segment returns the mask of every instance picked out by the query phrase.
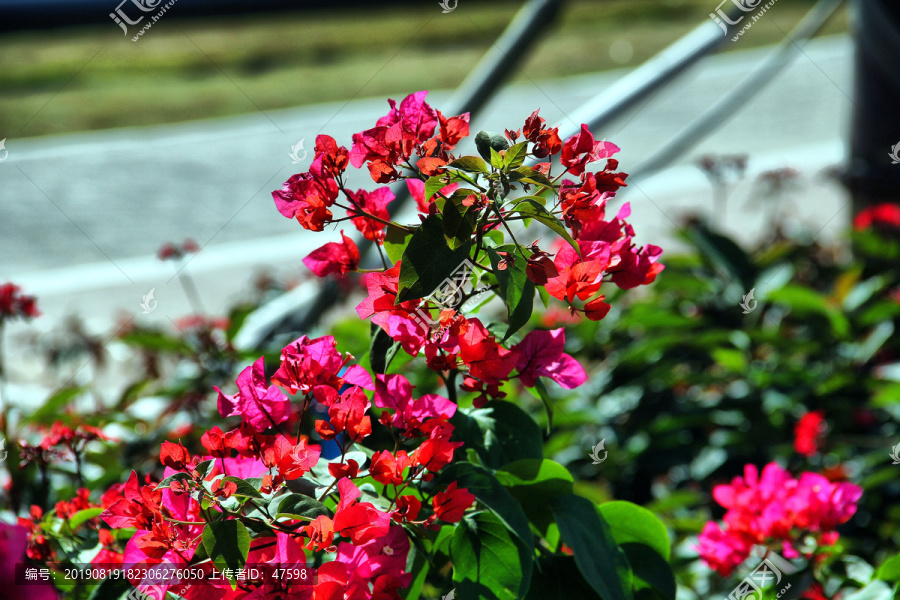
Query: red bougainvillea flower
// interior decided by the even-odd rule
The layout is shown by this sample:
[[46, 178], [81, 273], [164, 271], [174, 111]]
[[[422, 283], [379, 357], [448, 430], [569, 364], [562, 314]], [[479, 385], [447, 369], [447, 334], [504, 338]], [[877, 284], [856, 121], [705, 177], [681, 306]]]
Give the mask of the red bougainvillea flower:
[[620, 151], [620, 148], [611, 142], [595, 141], [586, 124], [582, 124], [580, 132], [567, 139], [563, 145], [560, 157], [561, 164], [573, 175], [578, 176], [583, 173], [588, 163], [607, 158]]
[[321, 420], [316, 422], [316, 430], [323, 439], [330, 440], [340, 433], [345, 432], [351, 440], [358, 442], [372, 433], [370, 417], [366, 413], [372, 405], [362, 388], [353, 385], [341, 394], [339, 398], [330, 405], [328, 412], [330, 418], [328, 424]]
[[795, 451], [804, 456], [808, 457], [817, 453], [819, 448], [818, 446], [819, 442], [826, 430], [824, 419], [824, 412], [820, 410], [805, 413], [795, 426], [794, 433], [794, 447]]
[[586, 372], [576, 359], [564, 352], [565, 342], [565, 331], [562, 327], [551, 331], [536, 330], [529, 332], [521, 342], [512, 348], [519, 355], [516, 367], [523, 385], [530, 387], [535, 386], [535, 379], [540, 376], [547, 377], [555, 381], [561, 386], [568, 389], [572, 389], [579, 386], [585, 382], [587, 378]]
[[[358, 230], [369, 240], [378, 241], [384, 239], [384, 231], [387, 227], [386, 222], [390, 220], [390, 215], [386, 206], [396, 198], [388, 187], [381, 187], [371, 192], [360, 190], [353, 192], [348, 192], [348, 198], [355, 209], [348, 210], [348, 215]], [[377, 217], [380, 221], [370, 217]]]
[[397, 451], [396, 456], [387, 450], [384, 450], [373, 454], [369, 469], [369, 473], [375, 480], [384, 485], [397, 485], [402, 484], [405, 478], [403, 474], [404, 470], [410, 465], [410, 460], [406, 452], [402, 450]]
[[0, 322], [7, 318], [19, 318], [28, 319], [37, 317], [41, 315], [36, 306], [36, 300], [34, 297], [21, 294], [21, 288], [13, 283], [0, 284]]
[[276, 466], [280, 475], [287, 480], [298, 479], [311, 470], [316, 464], [321, 454], [321, 448], [316, 445], [308, 445], [305, 437], [302, 436], [296, 445], [285, 436], [277, 436], [273, 444], [264, 450], [262, 460], [268, 466]]
[[150, 530], [155, 520], [155, 515], [159, 513], [162, 500], [162, 490], [154, 490], [154, 486], [141, 486], [136, 472], [132, 472], [120, 492], [113, 496], [118, 498], [101, 514], [101, 518], [113, 529], [132, 527], [139, 529]]
[[310, 539], [305, 545], [305, 548], [317, 551], [322, 551], [329, 547], [333, 544], [334, 536], [334, 528], [332, 520], [328, 517], [324, 515], [320, 515], [300, 530]]
[[409, 495], [404, 495], [397, 498], [396, 504], [397, 508], [392, 515], [393, 520], [399, 523], [404, 520], [409, 521], [414, 521], [418, 515], [421, 509], [422, 503], [417, 497]]
[[198, 245], [194, 240], [188, 238], [180, 245], [174, 244], [170, 242], [163, 243], [158, 250], [157, 257], [161, 260], [179, 260], [183, 258], [188, 254], [198, 253], [200, 249]]
[[276, 387], [267, 385], [264, 367], [264, 357], [260, 357], [252, 366], [245, 368], [237, 378], [238, 393], [231, 396], [225, 396], [218, 387], [214, 387], [218, 393], [218, 407], [220, 415], [224, 417], [241, 416], [246, 423], [259, 432], [278, 425], [288, 419], [290, 412], [290, 402]]
[[318, 277], [324, 277], [333, 273], [342, 276], [357, 269], [360, 258], [360, 254], [355, 242], [341, 231], [342, 242], [329, 242], [310, 253], [302, 262]]
[[825, 594], [822, 585], [818, 583], [814, 583], [809, 587], [800, 595], [799, 600], [832, 600], [827, 596]]
[[188, 451], [181, 443], [175, 444], [168, 441], [164, 441], [161, 446], [160, 461], [165, 466], [178, 470], [184, 469], [186, 464], [190, 461], [190, 455]]
[[855, 217], [853, 221], [853, 228], [859, 231], [865, 230], [873, 227], [887, 230], [900, 228], [900, 205], [892, 203], [883, 203], [861, 210]]
[[544, 128], [545, 119], [538, 115], [539, 110], [535, 110], [526, 120], [522, 132], [523, 136], [533, 143], [532, 153], [538, 158], [543, 158], [559, 153], [562, 147], [562, 142], [558, 134], [558, 128]]
[[461, 520], [464, 512], [475, 502], [475, 496], [468, 492], [467, 488], [457, 489], [457, 484], [454, 480], [445, 491], [436, 493], [432, 501], [436, 517], [446, 522], [457, 522]]
[[817, 473], [805, 472], [796, 480], [775, 462], [764, 466], [761, 476], [755, 465], [746, 465], [744, 477], [735, 477], [731, 484], [715, 486], [713, 496], [718, 503], [727, 509], [722, 530], [716, 523], [708, 523], [698, 538], [700, 555], [708, 565], [724, 576], [729, 575], [735, 567], [746, 559], [756, 544], [770, 545], [781, 542], [783, 554], [788, 558], [800, 556], [795, 544], [804, 534], [813, 534], [820, 545], [833, 545], [838, 539], [837, 526], [845, 523], [855, 514], [862, 490], [859, 486], [845, 482], [832, 482]]
[[387, 535], [391, 520], [389, 513], [382, 512], [369, 502], [358, 502], [362, 492], [347, 478], [338, 481], [338, 489], [340, 493], [340, 501], [335, 511], [334, 524], [334, 530], [349, 538], [355, 546], [359, 546], [376, 538]]

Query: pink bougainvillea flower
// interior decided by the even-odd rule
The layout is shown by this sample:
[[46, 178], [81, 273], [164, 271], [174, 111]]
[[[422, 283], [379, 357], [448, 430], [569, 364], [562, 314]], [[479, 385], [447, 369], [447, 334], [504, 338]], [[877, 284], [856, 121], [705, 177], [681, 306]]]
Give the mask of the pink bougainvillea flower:
[[836, 527], [847, 522], [855, 513], [863, 490], [858, 486], [845, 482], [832, 482], [818, 473], [804, 472], [796, 479], [774, 462], [765, 466], [761, 474], [754, 465], [746, 465], [743, 477], [735, 477], [730, 484], [715, 486], [713, 496], [718, 503], [728, 509], [723, 519], [725, 527], [720, 529], [716, 523], [708, 523], [698, 538], [700, 555], [703, 560], [722, 575], [727, 575], [748, 556], [755, 545], [781, 544], [786, 557], [799, 557], [798, 544], [804, 535], [812, 534], [820, 546], [834, 545], [838, 539]]
[[[325, 336], [311, 340], [307, 336], [303, 335], [283, 348], [281, 355], [282, 364], [272, 377], [273, 381], [291, 394], [301, 393], [306, 394], [321, 386], [329, 387], [336, 391], [341, 388], [345, 381], [338, 374], [350, 358], [349, 354], [345, 356], [336, 350], [337, 342], [333, 336]], [[371, 378], [367, 386], [371, 388]], [[354, 370], [353, 375], [359, 374]]]
[[264, 363], [264, 357], [260, 357], [252, 366], [245, 368], [237, 378], [238, 393], [231, 396], [224, 395], [219, 388], [215, 388], [219, 395], [218, 404], [220, 415], [224, 417], [239, 416], [255, 430], [261, 432], [271, 427], [276, 426], [288, 419], [290, 412], [290, 402], [276, 387], [267, 385]]
[[824, 419], [824, 412], [820, 410], [808, 412], [802, 416], [795, 426], [794, 433], [794, 448], [797, 453], [808, 457], [817, 453], [819, 449], [819, 441], [826, 431]]
[[428, 394], [414, 400], [411, 395], [413, 387], [403, 375], [384, 375], [380, 374], [376, 376], [374, 402], [376, 407], [394, 409], [391, 424], [395, 427], [405, 430], [417, 428], [428, 419], [437, 417], [448, 419], [456, 413], [457, 405], [451, 401], [436, 394]]
[[4, 598], [11, 600], [54, 600], [59, 597], [51, 584], [20, 586], [16, 584], [15, 570], [17, 563], [25, 563], [25, 554], [28, 543], [27, 538], [28, 533], [25, 528], [0, 522], [0, 587], [4, 592]]
[[576, 176], [581, 175], [588, 163], [607, 158], [620, 151], [620, 148], [611, 142], [595, 141], [586, 124], [582, 124], [580, 132], [567, 139], [563, 144], [560, 159], [561, 163], [566, 167], [568, 172]]
[[512, 348], [519, 354], [516, 368], [519, 373], [522, 384], [528, 387], [534, 387], [536, 377], [543, 376], [555, 381], [561, 386], [568, 389], [572, 389], [579, 386], [585, 382], [587, 378], [586, 372], [576, 359], [564, 352], [565, 340], [565, 331], [562, 327], [551, 331], [536, 330], [529, 332], [521, 342]]
[[[350, 575], [347, 589], [347, 598], [372, 598], [378, 600], [396, 597], [396, 591], [411, 584], [411, 574], [405, 571], [410, 545], [409, 536], [400, 525], [391, 525], [383, 534], [364, 543], [349, 544], [345, 542], [339, 543], [335, 562], [345, 564]], [[373, 594], [369, 592], [370, 582], [375, 589]]]
[[324, 277], [333, 273], [342, 276], [357, 269], [360, 258], [360, 254], [355, 242], [341, 231], [342, 242], [329, 242], [310, 253], [302, 262], [318, 277]]

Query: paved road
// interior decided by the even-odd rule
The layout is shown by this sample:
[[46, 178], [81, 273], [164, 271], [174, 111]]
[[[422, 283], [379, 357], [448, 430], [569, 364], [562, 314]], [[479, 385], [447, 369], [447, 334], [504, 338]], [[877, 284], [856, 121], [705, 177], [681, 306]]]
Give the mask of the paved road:
[[[40, 296], [47, 317], [33, 323], [39, 329], [48, 329], [69, 311], [87, 315], [98, 329], [108, 325], [116, 309], [138, 314], [140, 297], [154, 287], [160, 310], [137, 318], [161, 321], [188, 312], [183, 293], [171, 279], [172, 267], [152, 258], [161, 241], [193, 238], [206, 248], [190, 266], [208, 310], [217, 312], [244, 293], [252, 271], [267, 264], [278, 274], [298, 273], [299, 259], [325, 239], [309, 235], [275, 211], [269, 192], [309, 163], [293, 166], [287, 152], [301, 138], [309, 150], [317, 133], [324, 130], [348, 146], [351, 134], [370, 126], [388, 108], [383, 98], [352, 101], [184, 124], [6, 141], [9, 157], [0, 167], [0, 280], [16, 280]], [[839, 37], [813, 41], [786, 72], [729, 122], [673, 168], [629, 188], [627, 197], [632, 203], [640, 242], [672, 240], [672, 220], [687, 209], [709, 209], [711, 190], [690, 161], [705, 152], [750, 154], [750, 175], [775, 166], [795, 166], [804, 172], [806, 187], [796, 203], [796, 218], [830, 231], [847, 221], [843, 193], [817, 179], [819, 170], [841, 159], [848, 122], [852, 48], [848, 39]], [[761, 49], [713, 57], [599, 134], [622, 146], [622, 169], [638, 163], [739, 82], [769, 50]], [[535, 107], [551, 122], [564, 123], [575, 109], [624, 74], [611, 72], [562, 80], [508, 86], [474, 121], [473, 127], [517, 127]], [[759, 233], [764, 216], [751, 185], [737, 188], [725, 224], [747, 239]], [[429, 100], [439, 108], [449, 93], [434, 92]], [[357, 179], [359, 185], [371, 184], [367, 177]]]

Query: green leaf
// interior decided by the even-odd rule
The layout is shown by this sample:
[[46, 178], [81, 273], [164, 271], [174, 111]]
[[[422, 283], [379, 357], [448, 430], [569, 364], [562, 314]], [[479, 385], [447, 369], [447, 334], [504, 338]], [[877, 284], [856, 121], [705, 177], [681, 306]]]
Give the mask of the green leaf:
[[666, 527], [653, 512], [645, 508], [627, 501], [613, 501], [601, 504], [598, 508], [604, 520], [609, 523], [613, 538], [617, 544], [623, 544], [629, 542], [635, 542], [647, 545], [668, 561], [670, 557], [670, 543]]
[[900, 580], [900, 554], [891, 557], [881, 564], [877, 570], [876, 575], [877, 578], [882, 580], [895, 582]]
[[510, 493], [519, 503], [528, 517], [545, 510], [548, 504], [557, 497], [572, 493], [574, 479], [567, 469], [563, 465], [548, 459], [532, 459], [519, 460], [504, 466], [494, 474], [497, 480], [508, 489]]
[[467, 182], [467, 179], [457, 172], [449, 172], [433, 176], [425, 182], [424, 193], [424, 197], [427, 201], [437, 194], [443, 188], [453, 183], [458, 183]]
[[538, 393], [541, 400], [546, 411], [548, 420], [547, 427], [547, 434], [549, 435], [552, 429], [553, 413], [551, 398], [542, 377], [537, 377], [535, 380], [535, 389]]
[[443, 470], [439, 478], [439, 484], [445, 486], [455, 481], [459, 489], [465, 488], [490, 510], [520, 539], [532, 555], [534, 551], [533, 535], [528, 521], [522, 508], [516, 500], [491, 473], [482, 467], [466, 462], [458, 462], [450, 465]]
[[478, 157], [474, 156], [463, 156], [447, 165], [448, 167], [457, 168], [472, 173], [478, 173], [489, 174], [489, 170], [485, 161]]
[[521, 166], [510, 173], [510, 178], [514, 181], [520, 181], [527, 183], [543, 186], [551, 189], [554, 187], [552, 181], [547, 178], [543, 173], [527, 166]]
[[579, 570], [594, 590], [605, 600], [631, 600], [632, 572], [625, 556], [615, 543], [608, 524], [601, 518], [594, 504], [585, 498], [571, 494], [556, 498], [550, 505], [557, 523], [562, 541], [572, 549]]
[[477, 211], [472, 211], [472, 207], [462, 203], [470, 194], [475, 193], [472, 189], [457, 190], [442, 206], [442, 216], [445, 239], [449, 247], [454, 250], [470, 242], [475, 229], [477, 216]]
[[390, 364], [400, 348], [400, 343], [393, 340], [388, 333], [375, 323], [371, 323], [371, 344], [369, 354], [369, 359], [372, 370], [376, 374], [385, 374]]
[[703, 259], [725, 276], [740, 282], [744, 290], [748, 291], [753, 287], [758, 275], [758, 271], [744, 250], [728, 237], [715, 233], [702, 223], [697, 222], [688, 226], [686, 233], [687, 239], [694, 244]]
[[440, 215], [429, 215], [411, 238], [403, 254], [399, 277], [399, 285], [398, 302], [422, 298], [429, 295], [467, 259], [471, 248], [471, 240], [456, 249], [450, 249], [444, 237], [443, 224]]
[[183, 354], [193, 354], [192, 349], [185, 341], [161, 332], [149, 331], [138, 331], [124, 335], [120, 338], [123, 343], [151, 350], [161, 352], [169, 352]]
[[455, 438], [464, 441], [466, 448], [473, 448], [481, 460], [487, 467], [496, 469], [520, 459], [541, 459], [543, 455], [543, 441], [540, 429], [531, 416], [513, 403], [504, 401], [492, 401], [487, 407], [479, 409], [460, 409], [450, 420], [456, 429], [454, 434]]
[[465, 517], [458, 523], [450, 543], [450, 556], [453, 567], [453, 581], [456, 594], [460, 599], [517, 600], [526, 595], [530, 584], [533, 565], [533, 558], [516, 540], [493, 513], [483, 512]]
[[392, 263], [396, 263], [400, 260], [405, 249], [409, 241], [413, 234], [413, 232], [406, 228], [392, 224], [387, 227], [385, 236], [384, 245], [385, 251]]
[[564, 555], [544, 555], [538, 561], [538, 567], [533, 573], [530, 588], [525, 600], [601, 600], [579, 572], [573, 557]]
[[39, 423], [46, 423], [58, 419], [60, 414], [64, 413], [64, 409], [70, 401], [78, 396], [86, 389], [77, 385], [72, 387], [65, 387], [52, 394], [39, 409], [21, 421], [21, 425]]
[[244, 524], [237, 520], [212, 521], [204, 527], [202, 534], [202, 543], [210, 558], [220, 571], [226, 568], [237, 569], [242, 568], [246, 562], [250, 546], [250, 536]]
[[522, 165], [527, 155], [527, 141], [523, 141], [508, 148], [505, 152], [503, 160], [503, 167], [510, 169], [514, 169]]
[[[506, 245], [495, 249], [491, 248], [487, 249], [500, 289], [500, 295], [507, 307], [509, 324], [503, 338], [503, 342], [527, 324], [532, 314], [535, 289], [535, 285], [527, 276], [525, 259], [517, 253], [517, 247], [513, 245]], [[499, 250], [509, 253], [512, 264], [507, 263], [507, 269], [499, 270], [500, 257]]]
[[223, 476], [223, 482], [234, 482], [237, 486], [237, 490], [233, 495], [255, 498], [261, 498], [263, 497], [257, 489], [250, 483], [240, 478], [233, 476]]
[[530, 198], [526, 197], [515, 205], [510, 212], [517, 213], [533, 218], [537, 220], [562, 237], [581, 255], [579, 246], [569, 233], [564, 223], [557, 218], [538, 202]]
[[280, 499], [276, 504], [274, 500], [270, 508], [271, 513], [274, 505], [275, 516], [299, 519], [308, 519], [312, 520], [322, 515], [330, 517], [333, 515], [326, 506], [313, 498], [299, 494], [288, 494]]
[[646, 545], [638, 543], [624, 543], [621, 547], [633, 572], [634, 580], [634, 590], [654, 590], [658, 593], [654, 597], [662, 596], [668, 600], [676, 600], [676, 594], [677, 586], [674, 573], [668, 562], [654, 550]]
[[74, 530], [75, 529], [85, 522], [98, 516], [103, 512], [104, 508], [90, 508], [81, 510], [72, 515], [68, 520], [68, 525]]
[[495, 148], [491, 146], [490, 151], [490, 162], [492, 166], [498, 169], [503, 169], [503, 158]]
[[174, 481], [181, 481], [188, 480], [192, 477], [187, 473], [183, 472], [179, 472], [165, 478], [156, 486], [156, 490], [169, 488], [171, 483]]
[[813, 290], [799, 285], [789, 284], [780, 289], [769, 292], [766, 299], [772, 302], [776, 302], [786, 305], [795, 316], [802, 318], [811, 314], [819, 314], [826, 317], [830, 322], [835, 335], [843, 338], [849, 334], [850, 324], [846, 316], [838, 309], [830, 304], [824, 296]]

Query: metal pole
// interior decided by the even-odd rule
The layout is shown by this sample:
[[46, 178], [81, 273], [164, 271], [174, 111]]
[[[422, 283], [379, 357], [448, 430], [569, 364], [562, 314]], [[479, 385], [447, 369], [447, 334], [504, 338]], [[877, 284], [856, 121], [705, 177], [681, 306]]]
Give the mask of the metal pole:
[[854, 213], [870, 205], [881, 202], [900, 202], [900, 164], [894, 164], [890, 155], [900, 140], [900, 65], [900, 5], [894, 0], [857, 0], [854, 4], [855, 77], [854, 102], [850, 140], [850, 160], [844, 181], [852, 192]]

